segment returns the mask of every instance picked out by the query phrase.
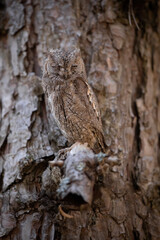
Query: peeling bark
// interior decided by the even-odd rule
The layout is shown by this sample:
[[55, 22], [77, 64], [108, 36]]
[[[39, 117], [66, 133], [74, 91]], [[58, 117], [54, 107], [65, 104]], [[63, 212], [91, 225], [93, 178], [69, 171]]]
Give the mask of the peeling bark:
[[[160, 231], [159, 227], [160, 217], [159, 191], [160, 183], [160, 91], [160, 73], [159, 69], [160, 53], [160, 23], [160, 0], [132, 1], [134, 15], [140, 29], [136, 27], [134, 19], [130, 19], [131, 27], [128, 21], [129, 1], [118, 1], [110, 0], [98, 1], [92, 0], [88, 1], [70, 0], [63, 1], [41, 0], [28, 1], [9, 0], [0, 2], [0, 162], [0, 239], [52, 239], [71, 240], [104, 239], [149, 239], [156, 240], [160, 239]], [[96, 182], [94, 187], [92, 204], [88, 206], [72, 206], [57, 197], [56, 192], [59, 181], [59, 171], [51, 172], [47, 162], [53, 160], [58, 150], [67, 147], [67, 142], [56, 125], [49, 109], [40, 84], [42, 74], [41, 69], [47, 49], [74, 45], [80, 47], [85, 63], [89, 81], [95, 92], [100, 106], [106, 143], [113, 155], [107, 158], [113, 163], [104, 169], [103, 174]], [[70, 219], [63, 217], [59, 211], [60, 204], [65, 213], [74, 217]], [[115, 165], [114, 161], [120, 163]]]

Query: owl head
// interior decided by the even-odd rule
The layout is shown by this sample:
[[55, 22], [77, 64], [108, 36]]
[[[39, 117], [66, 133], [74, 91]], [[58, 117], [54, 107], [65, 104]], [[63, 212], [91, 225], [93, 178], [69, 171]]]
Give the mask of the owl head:
[[79, 49], [76, 49], [68, 51], [64, 51], [59, 49], [54, 49], [56, 50], [51, 49], [48, 53], [48, 56], [45, 62], [44, 69], [43, 73], [44, 72], [48, 74], [48, 76], [54, 80], [55, 79], [60, 79], [64, 81], [66, 81], [70, 79], [77, 77], [75, 76], [84, 77], [85, 79], [86, 75], [84, 63], [81, 56], [80, 51]]

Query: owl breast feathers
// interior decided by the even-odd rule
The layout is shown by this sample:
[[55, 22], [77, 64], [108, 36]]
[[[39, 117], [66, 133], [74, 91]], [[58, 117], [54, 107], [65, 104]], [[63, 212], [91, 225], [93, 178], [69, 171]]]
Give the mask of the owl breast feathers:
[[42, 85], [47, 96], [50, 104], [52, 113], [58, 126], [69, 142], [71, 144], [76, 143], [75, 142], [88, 143], [88, 146], [96, 153], [101, 151], [105, 152], [105, 143], [103, 133], [102, 126], [98, 104], [96, 98], [92, 89], [89, 85], [87, 81], [84, 63], [81, 57], [79, 49], [76, 49], [72, 51], [65, 52], [61, 50], [51, 50], [49, 53], [44, 65], [43, 76], [42, 81]]

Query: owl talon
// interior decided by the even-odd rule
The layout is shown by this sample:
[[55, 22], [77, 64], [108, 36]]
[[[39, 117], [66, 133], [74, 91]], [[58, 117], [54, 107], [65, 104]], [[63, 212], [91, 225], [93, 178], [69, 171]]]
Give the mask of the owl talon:
[[64, 162], [60, 160], [58, 161], [52, 160], [54, 161], [49, 161], [50, 168], [51, 167], [57, 166], [61, 168], [63, 166]]
[[49, 162], [49, 164], [51, 168], [55, 166], [57, 166], [61, 168], [63, 167], [65, 159], [66, 159], [67, 155], [67, 152], [71, 149], [69, 148], [65, 148], [67, 149], [62, 149], [58, 151], [57, 155], [54, 160]]

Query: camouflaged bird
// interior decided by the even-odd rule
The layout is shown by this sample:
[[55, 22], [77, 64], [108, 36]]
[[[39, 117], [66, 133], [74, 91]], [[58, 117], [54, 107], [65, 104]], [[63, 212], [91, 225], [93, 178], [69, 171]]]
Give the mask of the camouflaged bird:
[[71, 51], [65, 51], [58, 49], [54, 50], [50, 50], [44, 64], [42, 83], [43, 88], [48, 98], [51, 108], [52, 113], [58, 126], [71, 145], [76, 142], [84, 143], [88, 143], [88, 146], [96, 153], [101, 152], [99, 151], [105, 152], [105, 143], [103, 134], [102, 125], [98, 104], [94, 93], [87, 81], [86, 73], [84, 63], [80, 53], [80, 49], [75, 49]]

